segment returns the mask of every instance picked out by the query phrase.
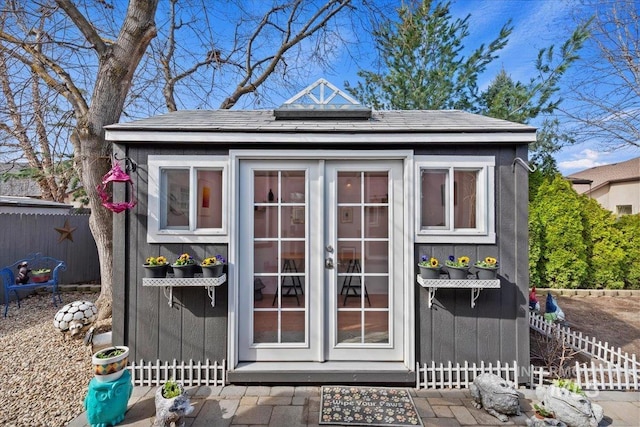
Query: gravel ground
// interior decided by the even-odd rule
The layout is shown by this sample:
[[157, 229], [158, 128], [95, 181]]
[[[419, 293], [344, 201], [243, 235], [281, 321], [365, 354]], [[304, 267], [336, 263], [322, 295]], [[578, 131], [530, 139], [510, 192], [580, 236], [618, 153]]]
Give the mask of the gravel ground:
[[[65, 425], [84, 411], [83, 404], [89, 382], [93, 376], [91, 370], [91, 349], [83, 344], [82, 338], [66, 339], [53, 325], [53, 317], [63, 305], [53, 306], [50, 293], [29, 296], [22, 300], [20, 310], [14, 302], [10, 304], [8, 318], [0, 317], [0, 401], [0, 426], [30, 427], [39, 426], [53, 427]], [[79, 300], [95, 301], [99, 294], [95, 292], [82, 292], [74, 291], [61, 293], [64, 304]], [[3, 314], [5, 305], [0, 305]]]

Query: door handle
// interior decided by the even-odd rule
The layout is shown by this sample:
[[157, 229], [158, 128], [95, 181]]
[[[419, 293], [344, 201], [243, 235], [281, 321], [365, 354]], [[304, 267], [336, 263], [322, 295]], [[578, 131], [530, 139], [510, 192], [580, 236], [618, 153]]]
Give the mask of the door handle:
[[334, 267], [333, 258], [329, 257], [328, 256], [325, 260], [325, 268], [328, 269], [333, 269]]

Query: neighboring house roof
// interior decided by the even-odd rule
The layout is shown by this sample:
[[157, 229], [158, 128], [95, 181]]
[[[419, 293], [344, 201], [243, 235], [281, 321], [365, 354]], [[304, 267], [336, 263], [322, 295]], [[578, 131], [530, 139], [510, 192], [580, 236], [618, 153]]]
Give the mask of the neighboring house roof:
[[578, 187], [574, 186], [578, 192], [582, 194], [592, 192], [606, 185], [619, 182], [633, 181], [640, 180], [640, 156], [626, 161], [607, 165], [598, 166], [569, 175], [567, 178], [575, 184], [588, 184], [588, 182], [574, 182], [577, 180], [582, 180], [593, 181], [589, 184], [589, 188], [583, 187]]
[[308, 118], [283, 120], [276, 117], [273, 110], [183, 110], [125, 123], [111, 125], [104, 127], [110, 131], [136, 131], [189, 132], [272, 133], [297, 133], [304, 132], [327, 133], [374, 133], [479, 133], [494, 132], [527, 133], [536, 132], [534, 127], [456, 110], [373, 111], [369, 119], [346, 118], [312, 119]]
[[[0, 196], [12, 196], [35, 197], [41, 197], [41, 192], [40, 188], [34, 180], [30, 179], [12, 179], [4, 180], [0, 180]], [[0, 164], [0, 176], [4, 173], [17, 172], [28, 166], [12, 163]]]
[[66, 214], [74, 207], [72, 205], [50, 201], [26, 197], [4, 196], [0, 196], [0, 213], [53, 213]]

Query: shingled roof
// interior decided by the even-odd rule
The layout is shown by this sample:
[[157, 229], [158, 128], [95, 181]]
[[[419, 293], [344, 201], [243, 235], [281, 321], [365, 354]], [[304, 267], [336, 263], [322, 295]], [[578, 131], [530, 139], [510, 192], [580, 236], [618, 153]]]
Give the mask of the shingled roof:
[[125, 123], [111, 125], [104, 127], [110, 131], [156, 131], [177, 132], [181, 131], [206, 132], [262, 133], [271, 132], [277, 133], [298, 132], [331, 133], [348, 133], [352, 132], [365, 133], [407, 133], [490, 132], [530, 133], [535, 131], [534, 127], [456, 110], [441, 110], [373, 111], [369, 120], [330, 118], [287, 120], [277, 119], [273, 110], [183, 110]]
[[576, 191], [583, 193], [592, 192], [603, 186], [611, 183], [629, 181], [640, 180], [640, 157], [639, 157], [622, 162], [593, 167], [567, 176], [569, 180], [581, 179], [579, 180], [589, 180], [593, 182], [590, 185], [590, 189], [586, 188], [582, 188]]

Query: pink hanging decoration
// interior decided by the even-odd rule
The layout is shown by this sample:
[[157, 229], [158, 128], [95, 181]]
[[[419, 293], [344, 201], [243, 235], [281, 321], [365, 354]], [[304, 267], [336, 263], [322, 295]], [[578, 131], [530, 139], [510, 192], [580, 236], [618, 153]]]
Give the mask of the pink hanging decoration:
[[[122, 170], [118, 163], [115, 163], [109, 172], [103, 176], [102, 185], [97, 187], [98, 193], [102, 201], [103, 206], [115, 213], [119, 213], [127, 209], [131, 209], [136, 205], [135, 194], [133, 183], [129, 175]], [[106, 187], [109, 182], [115, 183], [116, 182], [128, 183], [131, 187], [131, 200], [127, 202], [117, 202], [109, 201], [110, 197], [106, 192]]]

